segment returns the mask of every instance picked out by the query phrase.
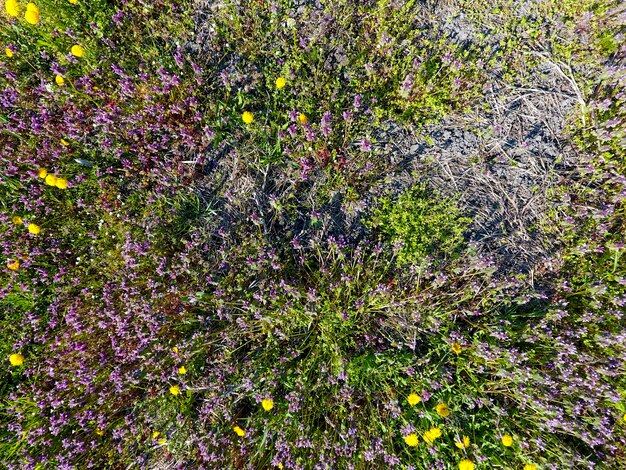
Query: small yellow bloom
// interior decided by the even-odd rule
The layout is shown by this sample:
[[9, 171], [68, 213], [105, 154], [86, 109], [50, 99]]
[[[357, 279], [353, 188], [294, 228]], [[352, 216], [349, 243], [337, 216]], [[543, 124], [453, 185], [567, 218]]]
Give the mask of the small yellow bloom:
[[178, 385], [174, 385], [169, 388], [169, 390], [171, 394], [176, 396], [177, 395], [180, 393], [180, 388]]
[[267, 398], [262, 400], [262, 406], [264, 410], [269, 411], [274, 407], [274, 403], [272, 399]]
[[286, 83], [286, 80], [282, 77], [278, 77], [276, 80], [276, 86], [279, 90], [285, 87]]
[[13, 52], [10, 48], [7, 47], [5, 50], [5, 52], [8, 58], [9, 58], [13, 57], [14, 53]]
[[511, 446], [513, 443], [513, 437], [509, 435], [503, 435], [501, 439], [502, 444], [507, 447]]
[[20, 12], [20, 8], [18, 3], [17, 0], [5, 0], [5, 7], [7, 14], [11, 16], [16, 17], [18, 16]]
[[179, 350], [177, 346], [173, 346], [175, 347], [172, 347], [172, 351], [175, 353], [178, 353], [179, 351]]
[[460, 441], [456, 441], [455, 444], [457, 448], [462, 449], [469, 447], [470, 443], [470, 440], [468, 436], [463, 436], [462, 440]]
[[445, 403], [439, 403], [436, 407], [436, 411], [439, 416], [445, 417], [449, 416], [450, 412], [450, 411], [448, 407]]
[[38, 176], [41, 178], [45, 179], [47, 177], [48, 173], [46, 169], [42, 168], [41, 167], [38, 171]]
[[461, 353], [462, 349], [461, 345], [457, 342], [456, 342], [454, 343], [453, 343], [452, 347], [451, 347], [454, 353], [458, 354], [457, 355]]
[[36, 235], [40, 233], [41, 229], [41, 227], [33, 223], [30, 223], [27, 228], [30, 233]]
[[278, 469], [283, 469], [284, 467], [285, 466], [281, 463], [280, 462], [277, 466]]
[[239, 437], [244, 437], [245, 435], [245, 431], [241, 428], [239, 426], [235, 426], [234, 425], [233, 430]]
[[254, 117], [252, 113], [248, 111], [245, 111], [242, 115], [242, 119], [244, 123], [249, 124], [250, 124], [254, 121]]
[[441, 437], [442, 433], [440, 428], [439, 428], [434, 427], [424, 433], [423, 437], [425, 441], [425, 442], [430, 443], [434, 442], [435, 439]]
[[100, 436], [104, 435], [104, 430], [103, 430], [99, 428], [98, 427], [95, 431], [96, 434]]
[[69, 142], [64, 139], [60, 139], [60, 143], [65, 146], [69, 146]]
[[156, 439], [161, 433], [158, 431], [154, 431], [152, 434], [152, 439]]
[[626, 423], [626, 414], [624, 414], [623, 419]]
[[12, 262], [11, 262], [7, 260], [7, 265], [8, 269], [15, 271], [19, 270], [20, 264], [19, 260], [15, 260]]
[[526, 464], [523, 468], [523, 470], [538, 470], [538, 469], [537, 465], [533, 464]]
[[419, 440], [418, 436], [414, 433], [411, 433], [403, 438], [406, 444], [411, 447], [414, 447], [418, 445]]
[[475, 467], [473, 462], [469, 460], [465, 459], [459, 462], [459, 470], [474, 470]]
[[59, 75], [56, 75], [55, 80], [56, 84], [59, 86], [63, 86], [65, 81], [63, 77]]
[[28, 3], [26, 7], [25, 18], [28, 23], [35, 25], [39, 23], [40, 19], [40, 11], [38, 7], [33, 3]]
[[69, 2], [69, 3], [73, 4], [77, 4], [78, 2], [78, 0], [68, 0]]
[[187, 368], [186, 370], [185, 366], [180, 366], [182, 367], [178, 368], [178, 373], [181, 375], [183, 375], [187, 373]]
[[84, 48], [79, 45], [73, 45], [71, 48], [71, 52], [75, 57], [79, 57], [77, 58], [83, 57], [84, 53]]
[[66, 179], [62, 178], [56, 178], [55, 185], [57, 188], [62, 189], [67, 189], [67, 185], [68, 183]]
[[56, 185], [56, 176], [51, 174], [47, 174], [47, 175], [45, 178], [45, 182], [47, 185], [54, 186]]
[[302, 113], [300, 113], [298, 117], [300, 123], [302, 124], [306, 124], [308, 121], [308, 119], [306, 115]]
[[19, 216], [13, 216], [12, 218], [12, 222], [16, 225], [21, 225], [23, 223], [23, 219]]
[[24, 360], [24, 356], [18, 353], [15, 353], [10, 355], [9, 360], [12, 366], [20, 366], [23, 364]]
[[166, 438], [162, 438], [157, 441], [158, 446], [159, 445], [163, 445], [166, 444], [167, 440]]
[[407, 398], [409, 405], [413, 406], [417, 404], [421, 401], [421, 397], [417, 394], [415, 393], [411, 393]]

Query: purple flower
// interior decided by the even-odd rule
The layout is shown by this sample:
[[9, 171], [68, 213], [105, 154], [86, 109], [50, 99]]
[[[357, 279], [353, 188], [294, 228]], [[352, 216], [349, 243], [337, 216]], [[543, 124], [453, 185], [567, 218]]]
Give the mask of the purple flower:
[[332, 128], [327, 124], [326, 123], [322, 123], [321, 126], [321, 130], [322, 134], [326, 137], [329, 137], [332, 132]]
[[400, 95], [405, 98], [409, 97], [412, 91], [414, 84], [414, 78], [412, 74], [408, 74], [405, 78], [401, 85], [400, 91]]
[[178, 46], [176, 52], [174, 55], [174, 59], [177, 65], [181, 70], [184, 68], [184, 64], [183, 59], [184, 61], [182, 54], [182, 49], [179, 47]]
[[118, 26], [122, 26], [123, 24], [123, 22], [122, 21], [125, 16], [125, 13], [121, 10], [118, 11], [118, 12], [111, 16], [114, 23]]

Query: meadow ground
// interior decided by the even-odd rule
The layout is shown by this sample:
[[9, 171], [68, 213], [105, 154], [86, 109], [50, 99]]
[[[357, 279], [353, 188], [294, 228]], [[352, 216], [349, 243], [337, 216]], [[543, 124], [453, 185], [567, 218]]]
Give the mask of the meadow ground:
[[179, 0], [5, 0], [0, 18], [0, 420], [0, 468], [15, 469], [459, 469], [626, 469], [626, 157], [626, 6], [619, 0]]

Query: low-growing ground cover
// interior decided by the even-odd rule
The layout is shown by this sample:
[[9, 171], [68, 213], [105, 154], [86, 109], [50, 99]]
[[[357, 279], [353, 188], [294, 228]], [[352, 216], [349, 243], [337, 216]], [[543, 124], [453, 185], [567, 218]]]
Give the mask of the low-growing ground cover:
[[297, 0], [152, 1], [6, 0], [3, 6], [0, 113], [0, 232], [2, 241], [0, 299], [0, 465], [9, 468], [54, 468], [517, 469], [623, 468], [626, 464], [626, 269], [624, 252], [626, 11], [620, 1], [535, 0], [524, 2]]

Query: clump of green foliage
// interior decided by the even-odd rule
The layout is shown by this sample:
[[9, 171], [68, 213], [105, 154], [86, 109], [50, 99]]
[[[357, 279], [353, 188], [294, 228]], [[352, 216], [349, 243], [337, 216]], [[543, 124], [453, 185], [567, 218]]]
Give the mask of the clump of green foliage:
[[462, 215], [461, 211], [455, 201], [451, 198], [446, 198], [437, 193], [433, 193], [424, 185], [419, 185], [407, 190], [396, 198], [387, 197], [380, 199], [380, 205], [372, 211], [369, 226], [377, 229], [387, 241], [400, 247], [396, 257], [399, 264], [418, 264], [426, 257], [447, 257], [454, 256], [464, 245], [463, 233], [469, 226], [471, 219]]

